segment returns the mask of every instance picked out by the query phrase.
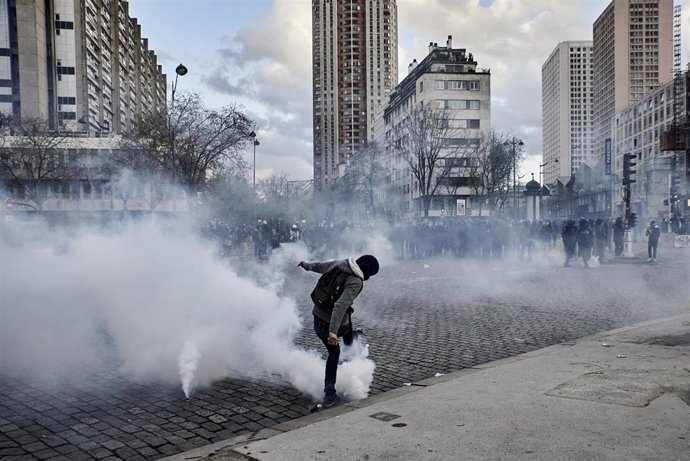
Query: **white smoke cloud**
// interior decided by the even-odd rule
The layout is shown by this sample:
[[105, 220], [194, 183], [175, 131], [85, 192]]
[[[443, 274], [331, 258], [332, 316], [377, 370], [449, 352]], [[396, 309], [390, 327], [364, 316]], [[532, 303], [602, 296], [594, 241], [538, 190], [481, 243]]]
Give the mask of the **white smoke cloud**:
[[[186, 224], [175, 221], [160, 222], [152, 218], [129, 223], [107, 232], [84, 230], [59, 238], [43, 228], [45, 240], [19, 245], [5, 233], [0, 241], [0, 251], [3, 255], [3, 273], [0, 279], [0, 317], [2, 321], [0, 340], [0, 371], [23, 375], [60, 378], [83, 372], [88, 373], [101, 362], [114, 356], [123, 374], [133, 381], [181, 383], [185, 394], [224, 377], [271, 379], [277, 377], [290, 382], [295, 388], [317, 399], [322, 396], [324, 362], [319, 351], [302, 350], [292, 342], [302, 325], [294, 300], [280, 295], [285, 269], [306, 255], [306, 249], [297, 245], [275, 252], [272, 260], [254, 273], [258, 283], [217, 257], [213, 246], [197, 238]], [[352, 398], [365, 398], [373, 378], [373, 366], [364, 347], [339, 374], [339, 390]]]

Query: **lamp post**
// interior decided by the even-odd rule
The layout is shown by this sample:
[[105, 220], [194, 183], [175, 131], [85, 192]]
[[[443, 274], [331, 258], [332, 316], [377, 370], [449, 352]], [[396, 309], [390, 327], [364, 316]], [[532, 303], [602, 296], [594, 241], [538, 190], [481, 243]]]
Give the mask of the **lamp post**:
[[504, 146], [511, 146], [511, 150], [513, 162], [513, 215], [514, 219], [517, 218], [517, 177], [517, 152], [520, 147], [524, 146], [524, 142], [520, 139], [513, 137], [511, 139], [504, 142]]
[[[543, 168], [547, 165], [553, 160], [555, 164], [559, 163], [559, 159], [550, 159], [543, 163], [544, 164], [539, 164], [539, 181], [540, 189], [539, 194], [540, 200], [539, 209], [543, 208], [543, 204], [540, 199], [545, 196], [550, 196], [550, 192], [548, 188], [543, 184], [543, 177], [544, 173]], [[551, 211], [549, 206], [549, 217], [551, 217]]]
[[251, 131], [248, 136], [252, 139], [253, 149], [253, 180], [254, 202], [254, 222], [256, 222], [257, 218], [256, 190], [256, 148], [260, 143], [256, 137], [257, 136], [255, 132]]
[[[175, 178], [175, 132], [172, 128], [172, 114], [174, 110], [175, 100], [175, 94], [178, 82], [179, 76], [183, 76], [187, 74], [188, 70], [183, 64], [179, 64], [175, 70], [176, 74], [174, 83], [172, 87], [171, 100], [171, 104], [169, 122], [169, 128], [171, 136], [171, 173], [172, 181], [174, 184]], [[175, 203], [173, 198], [173, 207]]]
[[[542, 177], [544, 173], [542, 169], [551, 162], [551, 158], [550, 160], [548, 160], [542, 164], [539, 165], [539, 175], [540, 175], [539, 179], [540, 185], [542, 185], [543, 187], [542, 181]], [[553, 159], [555, 164], [559, 163], [559, 159], [555, 158], [557, 159]]]

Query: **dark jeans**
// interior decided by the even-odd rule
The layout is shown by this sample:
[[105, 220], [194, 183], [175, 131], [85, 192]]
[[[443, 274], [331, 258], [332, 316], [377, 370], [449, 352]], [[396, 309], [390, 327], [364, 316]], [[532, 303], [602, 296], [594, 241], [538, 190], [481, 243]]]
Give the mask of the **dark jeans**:
[[618, 257], [622, 255], [624, 247], [624, 244], [623, 240], [617, 240], [613, 243], [615, 243], [615, 256]]
[[[339, 345], [332, 346], [328, 344], [329, 328], [329, 323], [323, 321], [314, 316], [314, 329], [317, 335], [326, 347], [328, 352], [326, 363], [324, 386], [324, 393], [327, 395], [332, 395], [336, 393], [335, 386], [337, 375], [337, 370], [339, 359], [340, 349]], [[338, 337], [342, 337], [345, 345], [351, 345], [353, 341], [353, 332], [351, 319], [348, 325], [340, 327], [337, 333]]]
[[658, 241], [654, 242], [649, 240], [648, 245], [648, 257], [651, 258], [656, 259], [657, 255], [657, 251]]

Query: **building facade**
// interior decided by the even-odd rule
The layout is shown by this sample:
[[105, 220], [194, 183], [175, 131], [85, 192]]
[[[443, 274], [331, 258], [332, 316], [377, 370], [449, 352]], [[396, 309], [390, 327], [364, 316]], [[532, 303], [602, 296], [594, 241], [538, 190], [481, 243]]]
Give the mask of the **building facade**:
[[396, 0], [312, 0], [313, 68], [313, 146], [314, 186], [317, 191], [330, 188], [335, 180], [344, 174], [345, 167], [352, 155], [368, 142], [373, 141], [374, 119], [377, 109], [397, 82], [398, 59], [397, 4]]
[[129, 16], [127, 0], [0, 0], [0, 111], [16, 120], [41, 118], [47, 119], [54, 128], [91, 134], [119, 133], [132, 128], [137, 119], [156, 111], [164, 109], [166, 104], [166, 77], [153, 51], [148, 49], [148, 41], [142, 37], [140, 24]]
[[544, 184], [553, 184], [559, 176], [568, 177], [575, 173], [586, 160], [592, 157], [593, 133], [592, 106], [593, 102], [592, 81], [592, 41], [569, 41], [560, 43], [542, 66], [542, 133], [544, 174], [543, 179]]
[[[682, 155], [676, 156], [674, 151], [665, 151], [666, 133], [672, 133], [674, 124], [674, 82], [671, 81], [648, 94], [638, 102], [617, 113], [613, 121], [615, 135], [613, 144], [614, 158], [613, 172], [616, 179], [615, 183], [619, 198], [622, 194], [621, 180], [623, 165], [623, 155], [627, 153], [635, 155], [636, 161], [634, 180], [637, 182], [631, 185], [631, 203], [632, 211], [642, 218], [659, 219], [671, 219], [669, 199], [671, 194], [671, 185], [674, 174], [680, 179], [677, 192], [685, 198], [687, 194], [687, 151]], [[684, 91], [682, 97], [677, 99], [683, 103], [682, 114], [687, 115], [688, 87], [687, 71], [682, 78]]]
[[405, 121], [414, 111], [424, 107], [436, 107], [445, 114], [448, 130], [440, 132], [449, 137], [442, 140], [446, 149], [441, 154], [437, 171], [448, 169], [443, 177], [432, 178], [433, 182], [443, 181], [431, 200], [429, 216], [471, 215], [481, 208], [473, 200], [475, 193], [471, 183], [477, 179], [471, 173], [472, 154], [491, 131], [491, 99], [490, 70], [479, 68], [472, 54], [461, 48], [453, 48], [451, 35], [444, 47], [434, 43], [429, 43], [429, 54], [420, 62], [414, 61], [408, 66], [409, 73], [393, 90], [386, 105], [382, 109], [381, 119], [377, 126], [377, 144], [383, 147], [385, 153], [386, 183], [397, 198], [397, 203], [393, 204], [395, 215], [411, 218], [423, 216], [420, 188], [407, 162], [396, 148], [401, 139], [411, 135], [405, 131]]
[[611, 124], [616, 113], [639, 101], [649, 92], [673, 79], [673, 0], [613, 0], [593, 24], [593, 113], [595, 142], [594, 147], [594, 157], [603, 156], [606, 139], [612, 138], [614, 129]]

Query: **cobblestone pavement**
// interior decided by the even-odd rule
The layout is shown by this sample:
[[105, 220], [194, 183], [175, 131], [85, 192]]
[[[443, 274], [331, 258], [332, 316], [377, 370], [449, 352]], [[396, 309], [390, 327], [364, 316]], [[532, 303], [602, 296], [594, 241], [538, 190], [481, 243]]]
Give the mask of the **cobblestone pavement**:
[[[688, 312], [690, 261], [685, 253], [667, 251], [670, 255], [657, 266], [639, 262], [602, 265], [588, 270], [579, 267], [561, 268], [560, 254], [536, 257], [531, 263], [448, 259], [404, 261], [382, 268], [381, 274], [369, 281], [356, 306], [355, 323], [363, 328], [376, 366], [372, 395], [424, 378], [522, 353], [556, 343], [643, 321]], [[185, 400], [178, 386], [131, 384], [106, 365], [101, 373], [57, 389], [0, 374], [0, 459], [156, 459], [306, 415], [311, 400], [286, 385], [228, 379], [216, 382], [212, 387], [196, 391], [191, 400]], [[308, 306], [307, 295], [316, 278], [295, 269], [290, 276], [291, 290], [301, 306]], [[300, 345], [321, 349], [308, 327], [296, 339]], [[304, 307], [305, 321], [309, 315], [309, 307]]]

